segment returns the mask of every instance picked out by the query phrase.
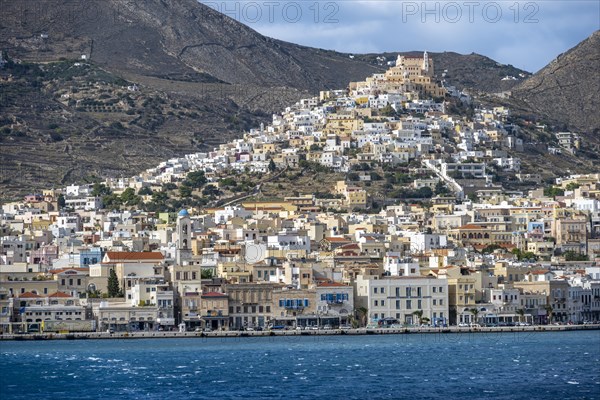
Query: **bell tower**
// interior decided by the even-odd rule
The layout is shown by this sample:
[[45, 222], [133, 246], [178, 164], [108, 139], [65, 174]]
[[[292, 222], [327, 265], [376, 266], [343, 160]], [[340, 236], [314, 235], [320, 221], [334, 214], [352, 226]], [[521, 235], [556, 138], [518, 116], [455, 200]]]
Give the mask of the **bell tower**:
[[423, 55], [423, 69], [427, 74], [429, 71], [429, 57], [427, 51], [425, 51]]
[[177, 234], [176, 261], [178, 265], [183, 265], [184, 261], [189, 261], [191, 258], [191, 237], [192, 239], [191, 230], [191, 222], [190, 217], [188, 211], [184, 209], [179, 212], [178, 214], [176, 230]]

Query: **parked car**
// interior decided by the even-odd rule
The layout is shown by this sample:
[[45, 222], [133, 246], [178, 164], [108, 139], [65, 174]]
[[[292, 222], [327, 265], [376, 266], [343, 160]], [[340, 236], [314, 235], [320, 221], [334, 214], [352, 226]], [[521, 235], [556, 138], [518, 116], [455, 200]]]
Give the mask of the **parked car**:
[[465, 323], [460, 323], [459, 322], [458, 327], [469, 327], [469, 324]]
[[339, 326], [339, 329], [345, 330], [348, 329], [352, 329], [352, 326], [348, 324], [343, 324]]
[[330, 330], [332, 329], [331, 325], [327, 324], [323, 326], [323, 329], [326, 330]]

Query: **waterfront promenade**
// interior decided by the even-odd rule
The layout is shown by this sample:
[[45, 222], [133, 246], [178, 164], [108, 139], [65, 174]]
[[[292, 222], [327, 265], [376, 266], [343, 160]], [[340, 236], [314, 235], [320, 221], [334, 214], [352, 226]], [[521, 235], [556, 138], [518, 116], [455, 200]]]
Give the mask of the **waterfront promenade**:
[[0, 335], [0, 340], [67, 340], [90, 339], [133, 339], [156, 338], [225, 338], [283, 336], [289, 337], [318, 335], [322, 336], [333, 335], [382, 335], [466, 333], [535, 333], [569, 331], [600, 330], [600, 324], [590, 324], [586, 325], [550, 325], [528, 326], [500, 327], [423, 327], [389, 328], [372, 328], [313, 330], [276, 330], [254, 331], [224, 331], [202, 332], [157, 331], [147, 332], [114, 332], [50, 333], [20, 334], [8, 334]]

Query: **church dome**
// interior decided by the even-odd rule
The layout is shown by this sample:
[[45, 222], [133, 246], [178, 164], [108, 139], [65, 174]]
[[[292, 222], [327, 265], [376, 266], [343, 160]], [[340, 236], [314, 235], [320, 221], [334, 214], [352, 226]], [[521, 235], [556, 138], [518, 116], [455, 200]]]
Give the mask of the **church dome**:
[[186, 217], [190, 215], [189, 214], [187, 210], [183, 209], [180, 212], [179, 210], [178, 216], [182, 217]]

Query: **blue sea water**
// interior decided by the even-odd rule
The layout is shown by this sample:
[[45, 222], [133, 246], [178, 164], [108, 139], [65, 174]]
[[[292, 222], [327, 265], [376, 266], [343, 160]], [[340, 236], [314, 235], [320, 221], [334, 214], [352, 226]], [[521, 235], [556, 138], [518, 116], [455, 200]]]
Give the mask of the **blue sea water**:
[[291, 337], [154, 339], [0, 342], [0, 399], [206, 399], [210, 398], [233, 399], [520, 399], [600, 399], [600, 330], [583, 332], [459, 334], [422, 334], [371, 336], [305, 336]]

